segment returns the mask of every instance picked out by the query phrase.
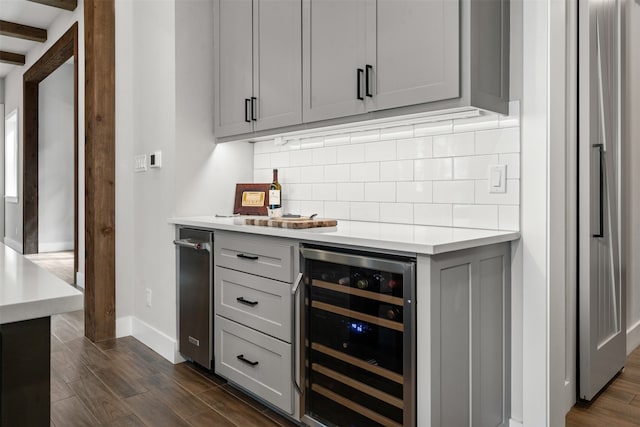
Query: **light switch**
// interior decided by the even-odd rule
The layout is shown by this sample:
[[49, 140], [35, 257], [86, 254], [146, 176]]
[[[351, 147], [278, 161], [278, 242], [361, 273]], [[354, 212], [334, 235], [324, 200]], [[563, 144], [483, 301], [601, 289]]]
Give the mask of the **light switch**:
[[134, 158], [134, 171], [137, 172], [146, 172], [147, 168], [147, 163], [146, 154], [141, 154], [143, 155], [136, 155]]
[[489, 193], [506, 193], [506, 165], [502, 164], [503, 165], [490, 165], [488, 169]]

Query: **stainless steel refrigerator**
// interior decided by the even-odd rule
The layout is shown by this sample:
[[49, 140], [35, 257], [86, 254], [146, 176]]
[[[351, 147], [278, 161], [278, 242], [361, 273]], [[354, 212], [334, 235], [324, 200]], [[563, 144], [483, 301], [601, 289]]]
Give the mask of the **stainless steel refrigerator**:
[[621, 241], [621, 211], [622, 121], [622, 24], [623, 2], [619, 0], [580, 0], [578, 4], [578, 112], [579, 116], [578, 129], [578, 179], [579, 260], [578, 273], [578, 319], [579, 399], [591, 400], [622, 368], [626, 360], [625, 286], [622, 274]]

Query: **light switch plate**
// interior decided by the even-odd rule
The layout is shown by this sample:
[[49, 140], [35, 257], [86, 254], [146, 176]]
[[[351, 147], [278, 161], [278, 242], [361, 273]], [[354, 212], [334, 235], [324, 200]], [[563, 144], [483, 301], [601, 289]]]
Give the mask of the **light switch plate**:
[[146, 172], [147, 168], [147, 163], [146, 154], [141, 154], [143, 155], [136, 155], [134, 158], [134, 171], [137, 172]]
[[488, 177], [489, 193], [506, 193], [506, 167], [505, 163], [500, 165], [490, 165], [488, 169]]

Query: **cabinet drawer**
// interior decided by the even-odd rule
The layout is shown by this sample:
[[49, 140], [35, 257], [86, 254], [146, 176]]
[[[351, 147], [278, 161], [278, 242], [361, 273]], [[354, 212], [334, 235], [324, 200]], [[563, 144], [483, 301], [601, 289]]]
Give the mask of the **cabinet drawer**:
[[220, 267], [215, 267], [215, 313], [222, 316], [260, 331], [287, 342], [291, 342], [291, 293], [289, 284], [244, 273]]
[[216, 233], [216, 237], [214, 242], [215, 252], [214, 258], [216, 265], [285, 282], [291, 283], [293, 274], [293, 260], [294, 244], [286, 240], [259, 236], [246, 236], [239, 233]]
[[291, 369], [291, 345], [258, 332], [222, 317], [216, 315], [215, 326], [215, 372], [220, 375], [271, 403], [289, 414], [293, 412]]

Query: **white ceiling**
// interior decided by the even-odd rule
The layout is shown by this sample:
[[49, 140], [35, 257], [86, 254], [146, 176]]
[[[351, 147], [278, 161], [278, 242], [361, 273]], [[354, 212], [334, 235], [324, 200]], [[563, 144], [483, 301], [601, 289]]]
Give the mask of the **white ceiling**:
[[[25, 0], [0, 0], [0, 20], [8, 21], [16, 23], [45, 29], [49, 29], [50, 25], [54, 22], [58, 15], [64, 11], [57, 8], [43, 5]], [[31, 49], [40, 43], [11, 37], [4, 36], [0, 36], [0, 50], [23, 54], [25, 54]], [[0, 78], [4, 77], [19, 66], [0, 63]]]

